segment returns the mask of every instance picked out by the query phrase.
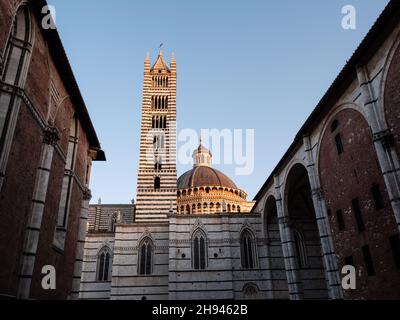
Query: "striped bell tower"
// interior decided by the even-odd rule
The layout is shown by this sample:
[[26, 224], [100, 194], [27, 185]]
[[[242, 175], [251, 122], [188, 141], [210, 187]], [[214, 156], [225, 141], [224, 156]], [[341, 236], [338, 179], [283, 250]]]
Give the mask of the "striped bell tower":
[[135, 222], [150, 221], [164, 221], [169, 213], [176, 213], [177, 200], [176, 142], [176, 83], [177, 79], [176, 68], [176, 62], [172, 54], [169, 67], [165, 61], [161, 50], [152, 68], [148, 53], [145, 62], [141, 128], [139, 168], [137, 186], [137, 197]]

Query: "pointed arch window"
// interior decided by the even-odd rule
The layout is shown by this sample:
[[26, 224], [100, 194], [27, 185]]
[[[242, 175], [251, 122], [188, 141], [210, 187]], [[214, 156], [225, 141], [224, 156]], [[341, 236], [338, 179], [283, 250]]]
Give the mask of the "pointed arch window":
[[107, 247], [103, 247], [99, 252], [97, 262], [97, 280], [100, 281], [104, 282], [109, 281], [111, 267], [110, 269], [111, 261], [111, 252], [109, 248]]
[[[3, 62], [0, 58], [0, 80], [6, 83], [20, 88], [24, 88], [29, 67], [32, 48], [32, 32], [30, 12], [28, 5], [25, 4], [20, 6], [15, 16], [10, 34], [6, 44]], [[5, 155], [6, 159], [9, 153], [11, 144], [9, 143], [14, 133], [20, 106], [20, 99], [13, 93], [2, 91], [0, 94], [0, 156]]]
[[196, 270], [205, 270], [207, 266], [207, 261], [208, 257], [207, 250], [207, 240], [206, 235], [203, 230], [199, 229], [193, 234], [192, 239], [192, 259], [193, 269]]
[[304, 238], [303, 237], [299, 231], [295, 230], [294, 231], [294, 237], [296, 254], [297, 260], [300, 268], [303, 268], [307, 266], [307, 255]]
[[148, 275], [152, 274], [153, 264], [153, 243], [151, 239], [147, 237], [142, 240], [140, 245], [139, 248], [138, 259], [139, 257], [138, 266], [138, 273], [141, 275]]
[[254, 269], [256, 266], [256, 250], [254, 238], [251, 232], [247, 229], [246, 229], [242, 231], [240, 238], [241, 252], [241, 256], [242, 268], [249, 269]]

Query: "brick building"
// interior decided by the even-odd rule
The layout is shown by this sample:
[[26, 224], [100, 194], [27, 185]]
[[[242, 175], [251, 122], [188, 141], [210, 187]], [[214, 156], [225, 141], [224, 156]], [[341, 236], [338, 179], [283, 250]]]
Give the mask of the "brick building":
[[[361, 299], [400, 299], [400, 157], [400, 1], [391, 1], [295, 137], [294, 141], [256, 196], [256, 204], [253, 211], [262, 214], [264, 235], [269, 241], [269, 250], [272, 257], [281, 261], [280, 272], [288, 279], [290, 298], [295, 299], [306, 299], [315, 295], [316, 288], [309, 285], [314, 282], [322, 293], [332, 298]], [[354, 265], [357, 271], [356, 289], [343, 292], [341, 288], [341, 272], [343, 265]]]
[[[0, 5], [0, 297], [30, 299], [64, 299], [76, 297], [79, 287], [88, 204], [90, 198], [89, 181], [92, 161], [106, 160], [103, 152], [56, 30], [42, 28], [42, 8], [47, 5], [45, 0], [35, 1], [1, 0]], [[42, 268], [47, 265], [55, 266], [56, 273], [56, 289], [45, 291], [41, 287]]]

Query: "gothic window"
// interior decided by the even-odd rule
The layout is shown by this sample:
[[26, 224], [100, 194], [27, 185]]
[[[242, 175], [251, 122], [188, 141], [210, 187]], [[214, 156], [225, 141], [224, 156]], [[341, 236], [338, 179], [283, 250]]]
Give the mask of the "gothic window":
[[139, 246], [139, 250], [138, 259], [139, 257], [138, 266], [138, 273], [141, 275], [148, 275], [152, 274], [153, 258], [153, 244], [150, 238], [146, 237], [146, 238], [142, 240], [141, 244]]
[[118, 218], [118, 213], [114, 213], [111, 218], [110, 225], [110, 232], [111, 232], [115, 233], [116, 231], [116, 226]]
[[242, 267], [246, 269], [254, 269], [256, 265], [256, 251], [254, 238], [251, 233], [248, 229], [245, 229], [241, 234], [240, 238], [241, 256]]
[[206, 236], [203, 230], [199, 229], [193, 234], [192, 239], [192, 259], [193, 269], [196, 270], [205, 270], [207, 265], [207, 243]]
[[97, 280], [105, 282], [105, 281], [109, 281], [110, 274], [111, 256], [111, 252], [109, 248], [105, 246], [99, 251], [97, 259]]
[[294, 240], [296, 255], [299, 267], [302, 268], [306, 267], [307, 263], [307, 254], [306, 249], [305, 242], [301, 233], [296, 230], [294, 230]]
[[154, 189], [156, 190], [160, 190], [161, 186], [161, 181], [160, 177], [155, 177], [154, 182]]
[[61, 249], [65, 248], [64, 247], [65, 236], [67, 225], [70, 207], [71, 194], [73, 185], [74, 177], [73, 179], [74, 174], [78, 142], [79, 123], [76, 115], [72, 120], [70, 129], [67, 156], [65, 167], [65, 171], [63, 180], [62, 191], [60, 200], [55, 237], [54, 241], [55, 245]]
[[155, 171], [161, 171], [162, 169], [162, 165], [159, 159], [155, 164]]
[[[32, 48], [31, 39], [31, 24], [30, 13], [27, 5], [22, 5], [18, 10], [14, 19], [11, 32], [7, 43], [3, 62], [0, 58], [0, 79], [8, 84], [22, 88], [24, 87], [29, 66], [31, 52]], [[3, 90], [0, 94], [0, 155], [4, 152], [8, 153], [8, 149], [5, 150], [7, 143], [5, 142], [11, 138], [15, 129], [15, 125], [18, 114], [20, 100], [15, 98], [14, 94], [8, 93]]]
[[167, 121], [166, 117], [163, 117], [163, 127], [161, 128], [166, 129], [167, 127]]

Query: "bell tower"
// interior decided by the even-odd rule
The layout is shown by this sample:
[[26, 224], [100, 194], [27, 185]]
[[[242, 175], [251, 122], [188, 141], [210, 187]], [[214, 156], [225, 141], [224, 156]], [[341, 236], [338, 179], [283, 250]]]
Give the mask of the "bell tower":
[[140, 154], [137, 187], [136, 222], [149, 221], [164, 221], [169, 213], [176, 212], [177, 192], [176, 149], [176, 84], [177, 80], [176, 67], [176, 62], [172, 54], [169, 67], [165, 61], [161, 49], [156, 61], [152, 67], [148, 53], [145, 60], [141, 126], [140, 147]]

